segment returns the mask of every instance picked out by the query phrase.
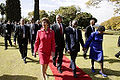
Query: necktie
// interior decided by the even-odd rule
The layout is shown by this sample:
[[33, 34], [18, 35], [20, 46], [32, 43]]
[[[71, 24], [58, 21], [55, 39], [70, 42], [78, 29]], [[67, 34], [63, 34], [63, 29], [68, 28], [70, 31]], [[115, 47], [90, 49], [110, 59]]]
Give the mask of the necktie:
[[77, 29], [74, 29], [75, 41], [76, 42], [78, 42], [78, 38]]
[[23, 38], [25, 38], [25, 26], [21, 26], [22, 28]]
[[60, 32], [62, 36], [62, 28], [61, 24], [59, 24], [60, 26]]

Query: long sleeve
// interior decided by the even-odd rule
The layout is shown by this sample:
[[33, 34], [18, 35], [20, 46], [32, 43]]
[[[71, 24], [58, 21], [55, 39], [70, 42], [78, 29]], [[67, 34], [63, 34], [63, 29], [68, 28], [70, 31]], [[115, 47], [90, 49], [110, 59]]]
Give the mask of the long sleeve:
[[34, 50], [35, 54], [38, 50], [38, 48], [40, 43], [40, 39], [39, 35], [40, 33], [39, 32], [41, 31], [38, 31], [37, 34], [35, 43], [34, 48]]
[[86, 48], [88, 48], [92, 41], [95, 35], [95, 32], [91, 34], [86, 42], [84, 46]]
[[18, 34], [18, 28], [20, 27], [17, 26], [14, 32], [15, 32], [14, 37], [14, 42], [16, 42], [16, 38]]
[[69, 29], [66, 28], [65, 32], [66, 30], [66, 49], [69, 50], [70, 50], [70, 36], [68, 31], [67, 30]]
[[51, 43], [52, 47], [51, 51], [54, 52], [55, 52], [55, 34], [53, 30], [52, 33], [52, 45]]
[[85, 38], [88, 38], [88, 27], [86, 27], [85, 32]]
[[28, 39], [30, 43], [31, 41], [31, 36], [30, 31], [30, 27], [28, 25]]
[[80, 33], [79, 37], [80, 41], [82, 47], [84, 47], [84, 42], [82, 37], [82, 33], [80, 29], [79, 31], [80, 32], [79, 35]]

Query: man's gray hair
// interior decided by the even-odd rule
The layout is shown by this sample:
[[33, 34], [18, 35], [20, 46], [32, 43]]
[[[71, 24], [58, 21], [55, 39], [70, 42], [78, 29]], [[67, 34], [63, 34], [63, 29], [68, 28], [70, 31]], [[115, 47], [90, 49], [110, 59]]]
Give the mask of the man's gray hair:
[[59, 17], [62, 19], [62, 15], [58, 14], [57, 13], [56, 18]]
[[73, 20], [72, 23], [72, 24], [77, 23], [78, 25], [78, 21], [77, 20]]

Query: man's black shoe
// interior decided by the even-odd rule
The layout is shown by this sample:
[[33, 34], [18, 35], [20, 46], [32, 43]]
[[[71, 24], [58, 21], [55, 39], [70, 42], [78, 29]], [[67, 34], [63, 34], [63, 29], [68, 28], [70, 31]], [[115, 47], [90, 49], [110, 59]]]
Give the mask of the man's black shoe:
[[77, 78], [76, 70], [77, 69], [73, 70], [74, 79], [75, 78]]
[[119, 55], [116, 54], [115, 57], [118, 58], [119, 58]]
[[74, 74], [74, 78], [77, 78], [77, 74]]
[[6, 51], [8, 48], [5, 48]]
[[26, 58], [23, 59], [25, 64], [27, 63]]

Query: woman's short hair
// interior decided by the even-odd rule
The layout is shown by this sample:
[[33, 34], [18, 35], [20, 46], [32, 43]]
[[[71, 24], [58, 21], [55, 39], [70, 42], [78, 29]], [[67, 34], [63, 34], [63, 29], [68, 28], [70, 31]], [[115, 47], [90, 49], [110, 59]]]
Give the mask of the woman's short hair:
[[49, 26], [50, 24], [50, 22], [48, 18], [44, 17], [43, 16], [42, 21], [46, 21]]
[[98, 31], [105, 31], [105, 27], [103, 26], [99, 26], [97, 30]]

